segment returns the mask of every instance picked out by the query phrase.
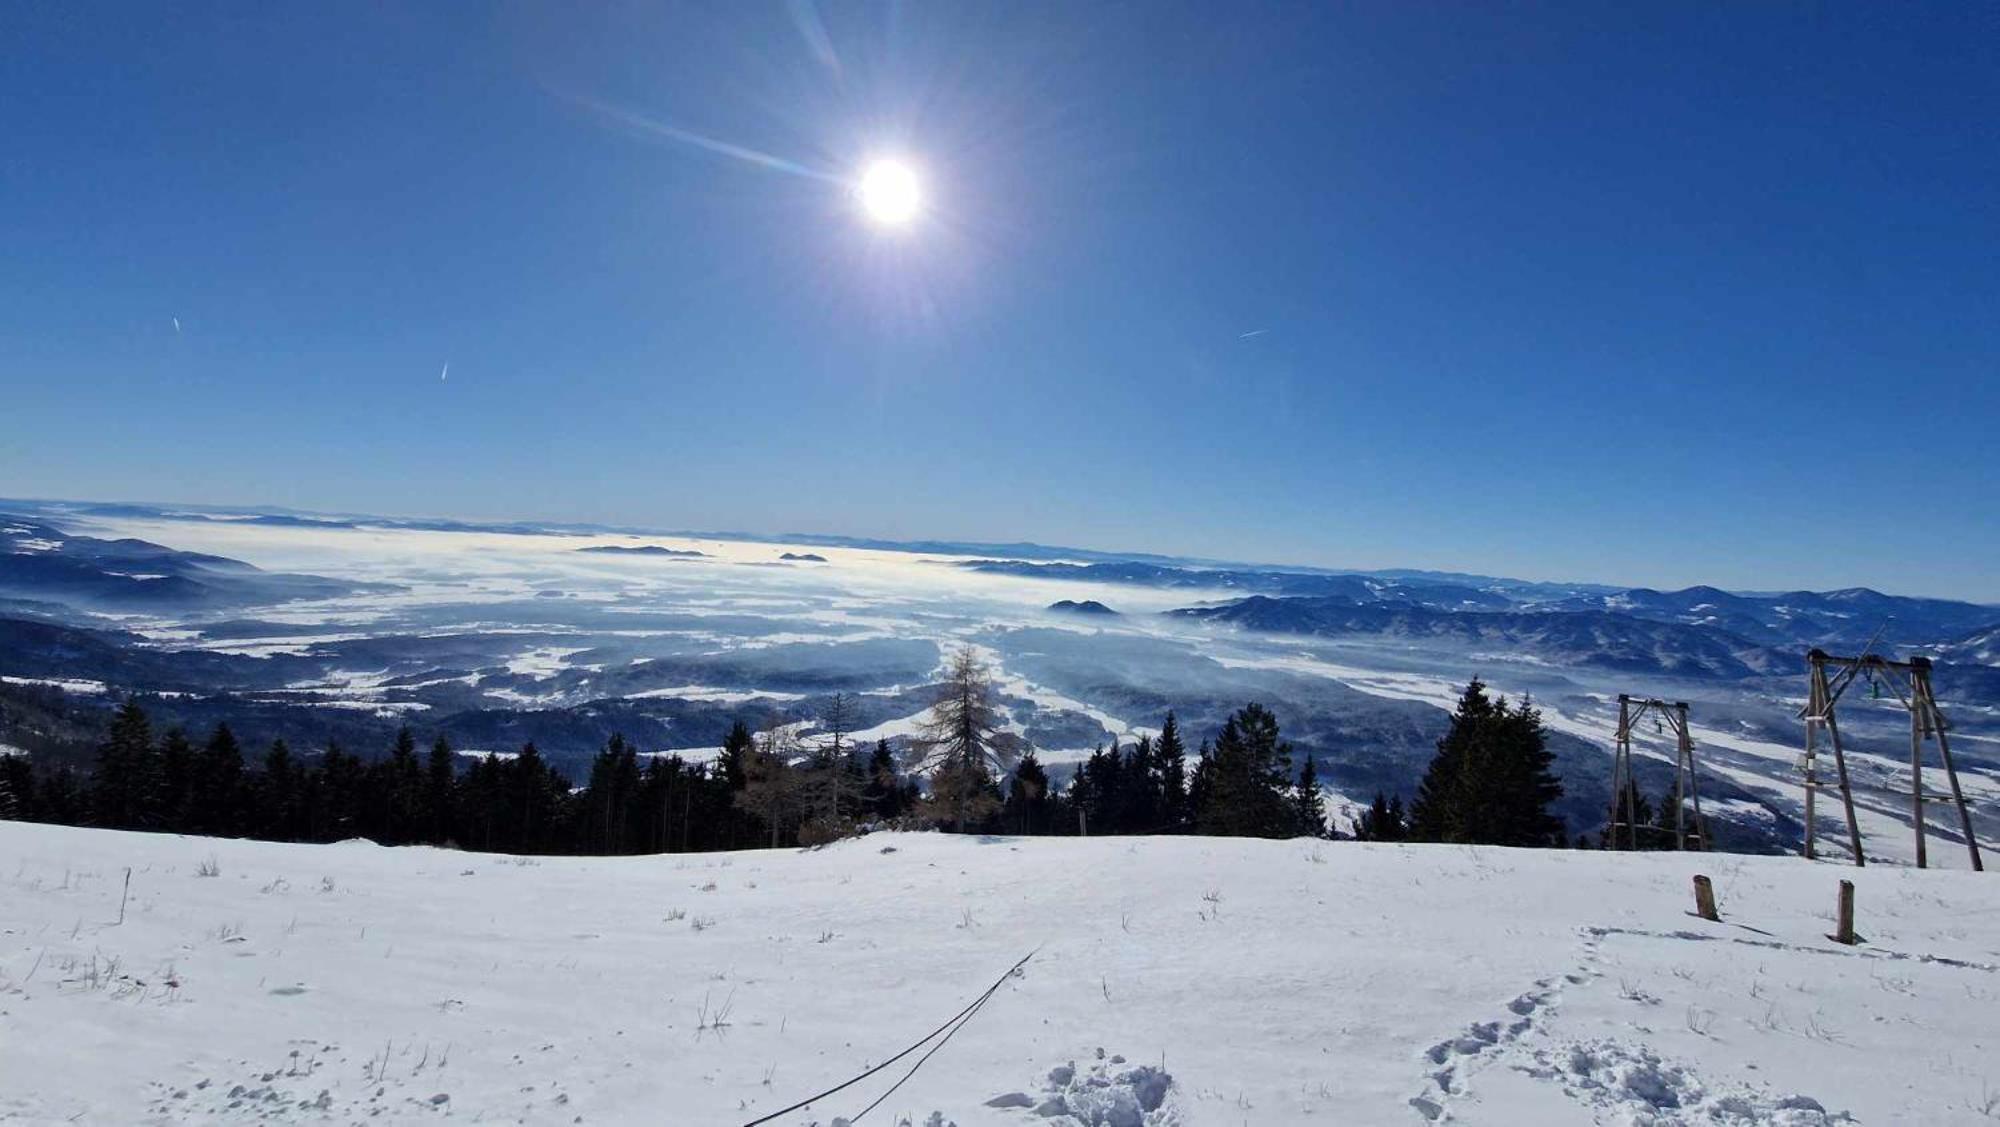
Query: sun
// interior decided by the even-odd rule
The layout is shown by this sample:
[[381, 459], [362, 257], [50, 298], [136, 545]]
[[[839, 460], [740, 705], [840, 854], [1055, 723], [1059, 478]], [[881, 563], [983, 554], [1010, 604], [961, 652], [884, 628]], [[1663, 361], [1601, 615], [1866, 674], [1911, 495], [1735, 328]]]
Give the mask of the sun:
[[876, 224], [887, 227], [903, 227], [911, 223], [922, 210], [922, 186], [914, 170], [906, 164], [895, 160], [876, 160], [867, 166], [856, 183], [855, 196], [868, 218]]

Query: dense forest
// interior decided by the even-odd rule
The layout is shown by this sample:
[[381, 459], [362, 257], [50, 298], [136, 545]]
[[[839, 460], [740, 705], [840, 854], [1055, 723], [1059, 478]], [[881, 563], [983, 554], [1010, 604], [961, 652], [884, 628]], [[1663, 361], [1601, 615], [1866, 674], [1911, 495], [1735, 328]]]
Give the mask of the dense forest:
[[[1192, 752], [1172, 712], [1154, 735], [1096, 750], [1061, 783], [999, 722], [987, 674], [970, 652], [958, 654], [919, 733], [899, 753], [885, 740], [860, 745], [848, 738], [849, 701], [833, 696], [807, 741], [785, 726], [757, 735], [739, 721], [711, 762], [643, 752], [617, 735], [598, 753], [581, 785], [548, 764], [531, 742], [512, 755], [461, 756], [440, 736], [424, 747], [407, 726], [383, 755], [367, 759], [335, 744], [301, 754], [282, 742], [248, 754], [225, 723], [197, 742], [179, 728], [157, 733], [143, 708], [129, 700], [114, 714], [91, 771], [37, 767], [25, 756], [0, 757], [0, 818], [310, 843], [362, 837], [383, 844], [426, 844], [507, 853], [633, 854], [815, 845], [883, 826], [1019, 835], [1194, 834], [1273, 837], [1334, 837], [1312, 757], [1296, 755], [1268, 708], [1247, 703]], [[1383, 794], [1344, 830], [1353, 838], [1553, 846], [1566, 844], [1563, 826], [1548, 810], [1560, 793], [1538, 714], [1530, 704], [1490, 698], [1477, 680], [1468, 685], [1412, 803]]]

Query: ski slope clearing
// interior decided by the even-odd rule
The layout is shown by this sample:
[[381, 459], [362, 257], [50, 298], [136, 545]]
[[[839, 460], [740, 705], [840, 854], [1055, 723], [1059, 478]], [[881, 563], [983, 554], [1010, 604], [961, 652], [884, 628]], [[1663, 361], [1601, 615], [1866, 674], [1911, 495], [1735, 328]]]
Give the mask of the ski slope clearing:
[[[1079, 1124], [1991, 1124], [2000, 1121], [2000, 878], [1969, 873], [1813, 864], [1790, 858], [1651, 855], [1191, 838], [1021, 839], [879, 834], [819, 850], [608, 859], [518, 858], [354, 843], [314, 847], [0, 824], [0, 1123], [310, 1123], [742, 1124], [851, 1078], [937, 1028], [1033, 951], [959, 1032], [860, 1124]], [[922, 1055], [923, 1051], [777, 1124], [831, 1124], [857, 1116]], [[1826, 939], [1839, 878], [1857, 882], [1861, 946]], [[1690, 916], [1689, 876], [1712, 875], [1725, 921]]]

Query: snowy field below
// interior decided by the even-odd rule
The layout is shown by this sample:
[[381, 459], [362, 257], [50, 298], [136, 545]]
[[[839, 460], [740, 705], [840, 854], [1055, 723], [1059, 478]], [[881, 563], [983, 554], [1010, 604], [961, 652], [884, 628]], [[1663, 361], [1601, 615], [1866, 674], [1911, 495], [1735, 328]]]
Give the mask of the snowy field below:
[[[1466, 1124], [1989, 1124], [2000, 1122], [2000, 877], [1721, 855], [1647, 855], [1195, 838], [1014, 839], [880, 834], [819, 850], [609, 859], [517, 858], [418, 848], [288, 845], [0, 824], [0, 1123], [406, 1122], [744, 1124], [880, 1064], [957, 1013], [1030, 951], [1027, 965], [861, 1124]], [[776, 1124], [854, 1120], [922, 1052]], [[1827, 940], [1838, 879], [1858, 885], [1860, 946]], [[1690, 876], [1713, 877], [1725, 921], [1691, 916]]]

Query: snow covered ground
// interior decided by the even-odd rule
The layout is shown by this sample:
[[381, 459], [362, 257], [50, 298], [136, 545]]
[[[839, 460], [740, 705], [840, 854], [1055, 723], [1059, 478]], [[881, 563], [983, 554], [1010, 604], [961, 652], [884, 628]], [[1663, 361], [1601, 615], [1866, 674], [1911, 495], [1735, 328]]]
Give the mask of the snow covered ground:
[[[880, 834], [815, 851], [608, 859], [516, 858], [417, 848], [284, 845], [0, 824], [0, 1122], [93, 1124], [279, 1122], [745, 1123], [881, 1063], [954, 1015], [1026, 954], [1034, 955], [942, 1049], [861, 1123], [1074, 1124], [1058, 1107], [1117, 1124], [1822, 1124], [1988, 1124], [2000, 1119], [2000, 880], [1988, 875], [1736, 856], [1639, 855], [1187, 838], [996, 839]], [[835, 1123], [878, 1098], [919, 1054], [777, 1123]], [[1838, 879], [1857, 882], [1862, 945], [1846, 949], [1826, 939]], [[1690, 916], [1689, 876], [1713, 876], [1725, 922]]]

